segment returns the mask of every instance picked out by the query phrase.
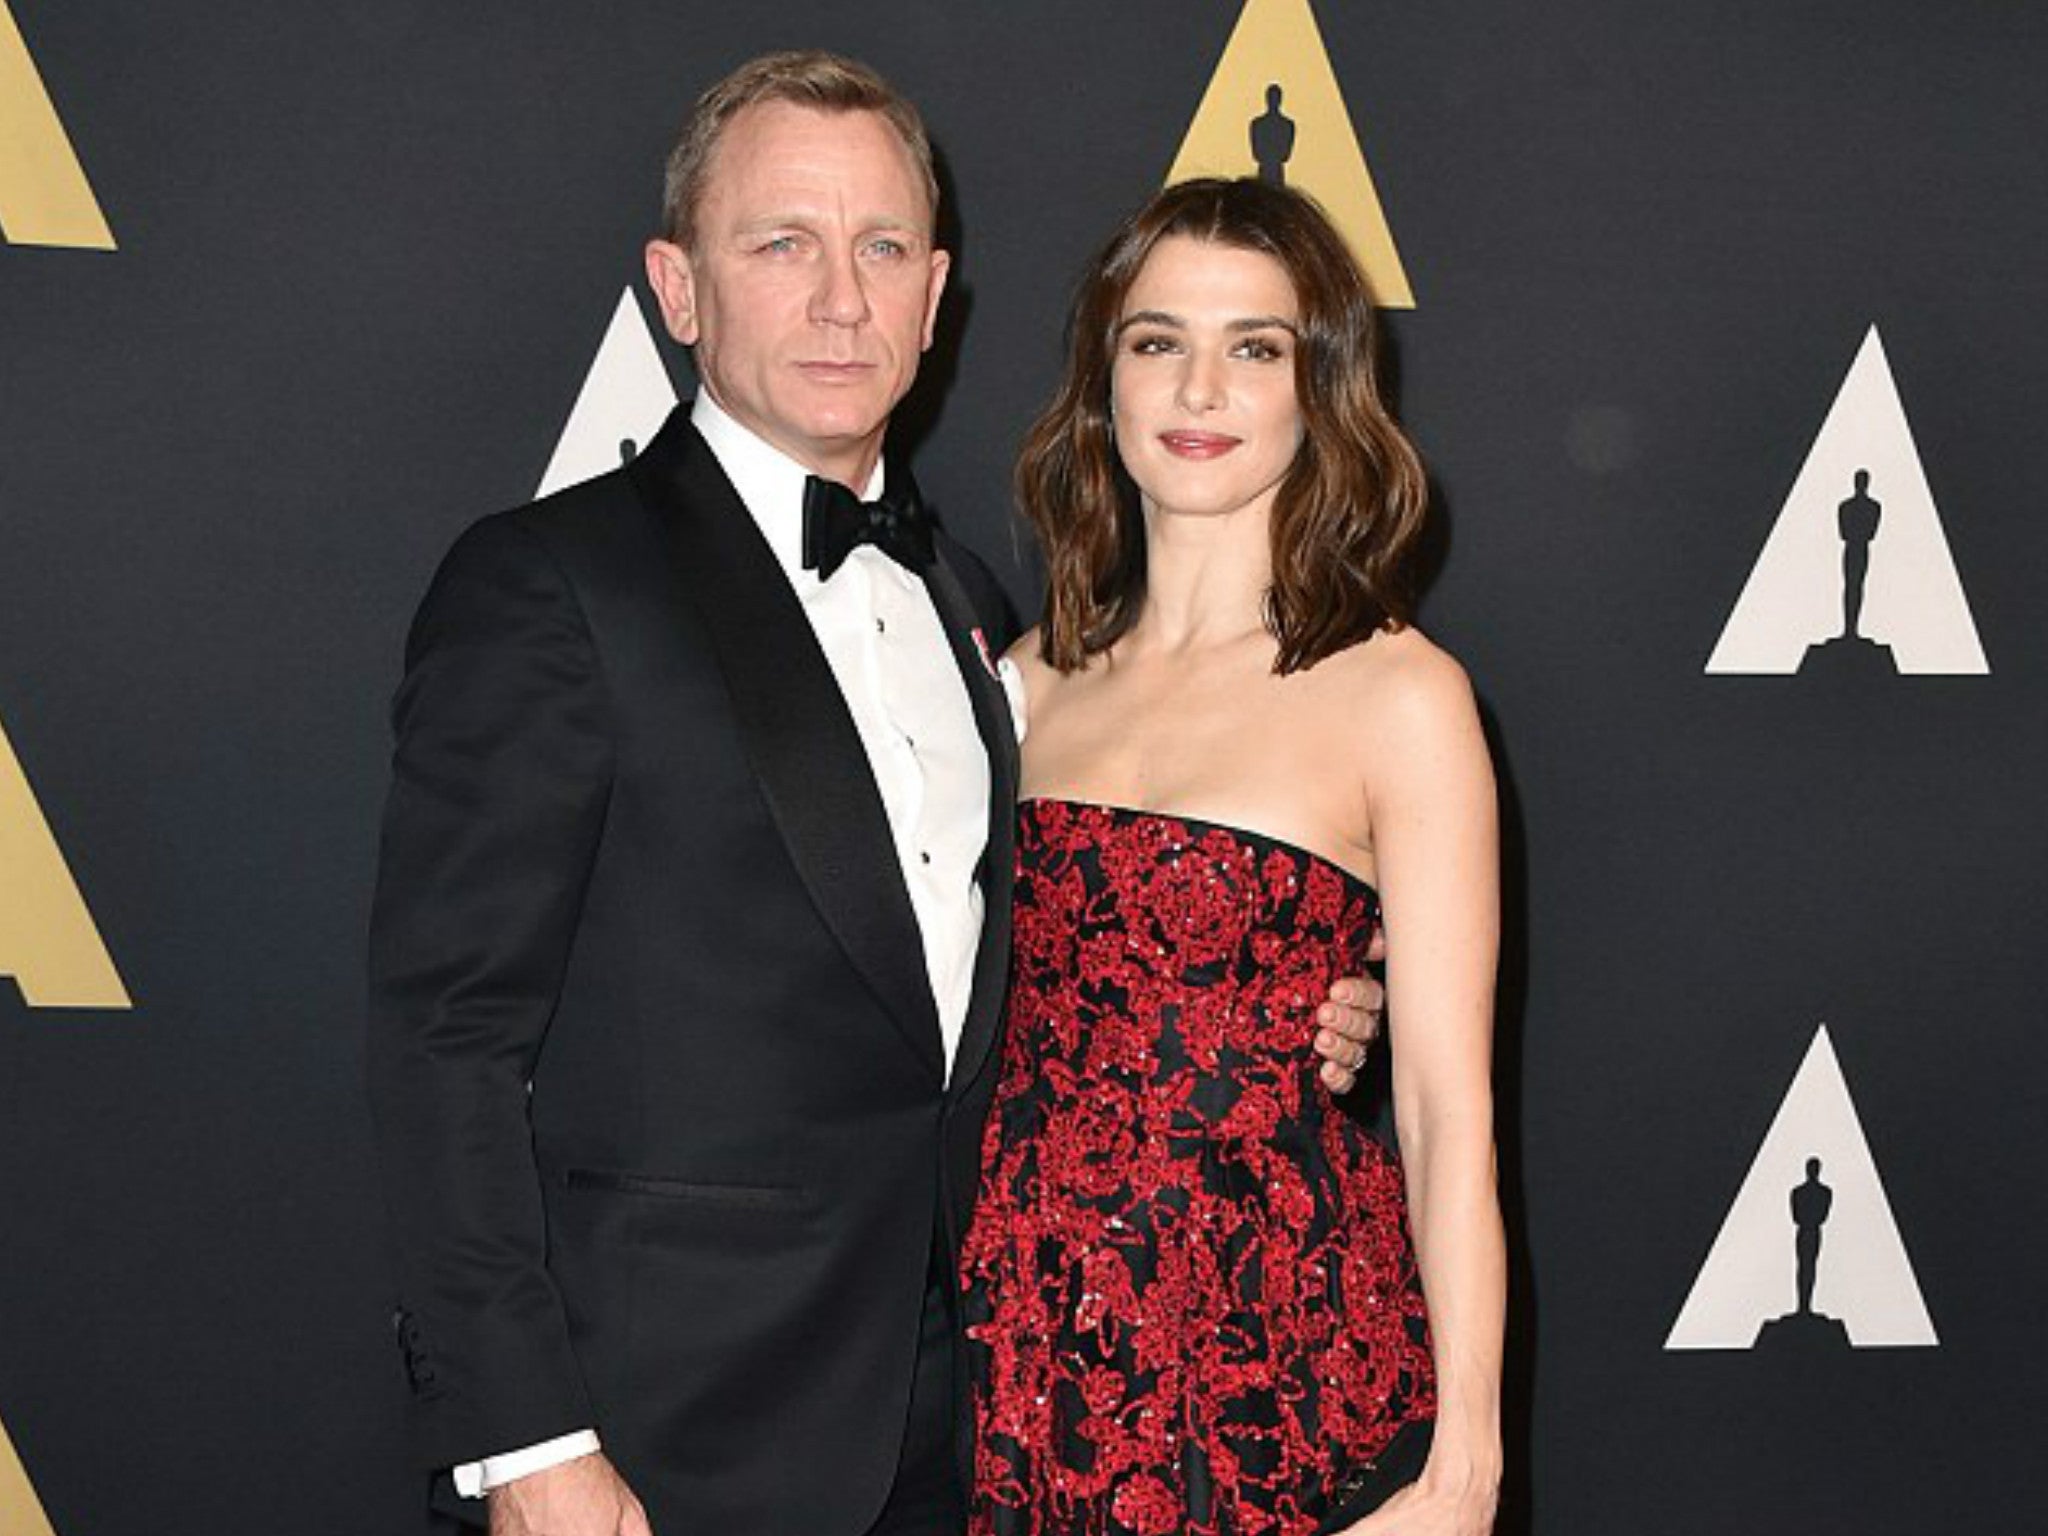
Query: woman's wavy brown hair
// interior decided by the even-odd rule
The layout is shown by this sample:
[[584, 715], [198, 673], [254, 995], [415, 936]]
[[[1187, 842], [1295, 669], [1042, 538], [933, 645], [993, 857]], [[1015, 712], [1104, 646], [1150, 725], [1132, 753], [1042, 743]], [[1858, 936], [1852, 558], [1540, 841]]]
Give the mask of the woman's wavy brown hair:
[[1080, 668], [1127, 633], [1142, 609], [1146, 587], [1144, 529], [1138, 493], [1116, 453], [1109, 404], [1118, 326], [1129, 291], [1158, 243], [1177, 236], [1265, 254], [1286, 270], [1300, 309], [1294, 380], [1305, 433], [1277, 495], [1271, 521], [1272, 582], [1265, 599], [1265, 623], [1278, 643], [1277, 674], [1303, 669], [1381, 629], [1400, 628], [1413, 618], [1407, 562], [1424, 518], [1428, 491], [1419, 456], [1388, 413], [1378, 381], [1375, 313], [1362, 271], [1325, 213], [1305, 194], [1251, 179], [1200, 179], [1166, 188], [1128, 219], [1096, 256], [1078, 288], [1068, 320], [1068, 362], [1057, 394], [1027, 435], [1015, 473], [1016, 496], [1046, 555], [1049, 591], [1039, 644], [1044, 661], [1064, 673]]

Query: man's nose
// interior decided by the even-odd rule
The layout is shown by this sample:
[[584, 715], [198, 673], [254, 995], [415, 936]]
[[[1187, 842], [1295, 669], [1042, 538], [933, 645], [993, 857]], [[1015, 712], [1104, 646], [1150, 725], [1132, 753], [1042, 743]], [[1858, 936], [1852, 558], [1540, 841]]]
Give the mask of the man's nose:
[[810, 317], [815, 323], [849, 326], [860, 324], [868, 318], [869, 308], [864, 285], [855, 255], [850, 251], [836, 251], [825, 254], [818, 272], [818, 281], [811, 298]]

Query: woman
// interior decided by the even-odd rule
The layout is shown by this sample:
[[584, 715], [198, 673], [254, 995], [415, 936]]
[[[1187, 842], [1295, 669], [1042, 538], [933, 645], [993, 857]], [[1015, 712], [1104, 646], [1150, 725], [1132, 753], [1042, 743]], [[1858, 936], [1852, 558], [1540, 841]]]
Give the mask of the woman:
[[[1426, 503], [1422, 469], [1379, 398], [1365, 282], [1340, 238], [1309, 199], [1256, 181], [1193, 181], [1163, 191], [1112, 237], [1078, 292], [1063, 386], [1028, 438], [1018, 471], [1019, 498], [1047, 553], [1046, 621], [1011, 653], [1022, 686], [1023, 762], [1012, 1001], [977, 1215], [963, 1258], [977, 1419], [976, 1534], [1480, 1536], [1491, 1528], [1500, 1468], [1498, 1388], [1505, 1281], [1488, 1086], [1497, 914], [1494, 783], [1468, 685], [1458, 665], [1412, 627], [1402, 572]], [[1361, 959], [1384, 923], [1394, 1116], [1404, 1163], [1338, 1109], [1316, 1079], [1308, 1004]]]

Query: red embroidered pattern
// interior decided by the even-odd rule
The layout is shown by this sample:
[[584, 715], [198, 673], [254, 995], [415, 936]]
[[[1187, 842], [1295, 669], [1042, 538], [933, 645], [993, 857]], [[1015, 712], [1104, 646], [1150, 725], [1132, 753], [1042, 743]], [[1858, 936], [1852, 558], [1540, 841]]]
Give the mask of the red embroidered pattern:
[[978, 1433], [972, 1536], [1305, 1536], [1316, 1529], [1346, 1475], [1372, 1462], [1404, 1423], [1434, 1414], [1433, 1374], [1397, 1159], [1336, 1106], [1317, 1077], [1313, 1014], [1336, 976], [1359, 973], [1379, 915], [1371, 888], [1307, 851], [1242, 829], [1119, 808], [1034, 799], [1020, 806], [1013, 971], [1001, 1075], [986, 1137], [978, 1209], [961, 1258]]

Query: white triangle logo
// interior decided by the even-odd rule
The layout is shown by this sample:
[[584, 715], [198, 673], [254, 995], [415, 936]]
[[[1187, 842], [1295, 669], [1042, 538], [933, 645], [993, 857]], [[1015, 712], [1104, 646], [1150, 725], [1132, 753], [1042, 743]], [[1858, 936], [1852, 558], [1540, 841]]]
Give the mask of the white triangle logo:
[[1762, 674], [1824, 673], [1986, 674], [1989, 668], [1877, 329], [1873, 324], [1865, 338], [1706, 666], [1707, 673]]
[[540, 497], [618, 467], [650, 439], [679, 399], [630, 285], [622, 295], [536, 493]]
[[1818, 1030], [1665, 1343], [1667, 1351], [1788, 1347], [1819, 1352], [1842, 1348], [1936, 1346], [1938, 1340], [1824, 1024]]

